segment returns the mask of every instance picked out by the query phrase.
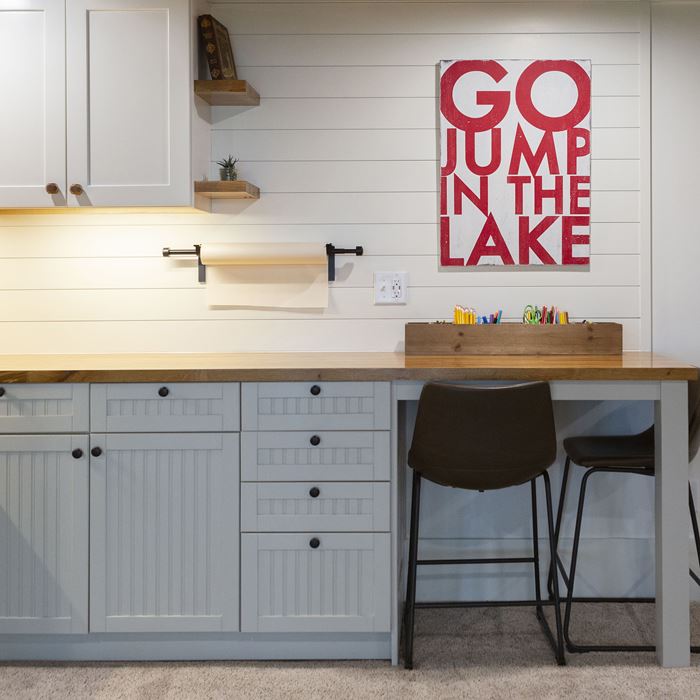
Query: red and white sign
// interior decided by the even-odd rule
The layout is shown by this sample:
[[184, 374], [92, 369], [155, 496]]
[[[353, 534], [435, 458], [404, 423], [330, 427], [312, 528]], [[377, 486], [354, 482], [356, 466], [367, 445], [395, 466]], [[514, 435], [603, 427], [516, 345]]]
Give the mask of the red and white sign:
[[511, 265], [585, 265], [589, 264], [590, 214], [590, 61], [566, 60], [453, 60], [440, 63], [441, 161], [440, 196], [440, 260], [442, 266]]

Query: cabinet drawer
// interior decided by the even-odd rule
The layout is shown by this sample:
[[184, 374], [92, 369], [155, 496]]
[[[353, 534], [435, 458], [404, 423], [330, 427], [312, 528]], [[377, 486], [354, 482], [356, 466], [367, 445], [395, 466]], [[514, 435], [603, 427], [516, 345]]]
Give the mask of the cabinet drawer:
[[242, 385], [242, 414], [244, 430], [388, 430], [390, 426], [390, 384], [386, 382], [277, 382], [273, 383], [246, 383]]
[[251, 532], [302, 532], [323, 531], [330, 532], [389, 531], [390, 495], [388, 482], [372, 483], [311, 482], [307, 483], [245, 483], [241, 485], [241, 530]]
[[390, 433], [386, 431], [304, 431], [272, 432], [243, 432], [241, 438], [242, 480], [247, 481], [312, 481], [316, 480], [335, 481], [388, 481], [390, 477]]
[[0, 433], [72, 433], [89, 431], [89, 384], [1, 384], [0, 389]]
[[197, 432], [238, 431], [240, 427], [239, 401], [240, 387], [239, 383], [177, 383], [155, 384], [93, 384], [91, 391], [91, 431], [96, 432]]
[[[387, 632], [390, 628], [390, 534], [337, 534], [242, 534], [242, 563], [241, 632]], [[318, 540], [318, 547], [312, 548], [312, 540]]]

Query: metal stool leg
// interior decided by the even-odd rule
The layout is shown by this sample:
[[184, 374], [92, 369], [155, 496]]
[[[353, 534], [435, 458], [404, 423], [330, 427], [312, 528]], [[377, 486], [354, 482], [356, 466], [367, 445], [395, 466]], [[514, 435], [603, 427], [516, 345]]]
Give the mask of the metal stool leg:
[[[622, 473], [647, 475], [654, 474], [649, 470], [624, 470], [607, 467], [588, 468], [582, 479], [577, 512], [571, 562], [568, 577], [568, 589], [565, 608], [564, 629], [564, 636], [567, 650], [572, 653], [582, 653], [594, 651], [616, 652], [627, 651], [639, 652], [644, 651], [654, 651], [656, 647], [649, 645], [583, 645], [572, 642], [570, 635], [570, 626], [571, 606], [574, 599], [573, 593], [584, 506], [587, 483], [590, 476], [597, 472]], [[596, 598], [577, 599], [581, 602], [643, 602], [653, 602], [654, 599]]]
[[[565, 665], [564, 643], [559, 592], [558, 577], [554, 576], [552, 581], [556, 631], [556, 656], [558, 665]], [[551, 486], [548, 473], [545, 471], [542, 475], [544, 480], [547, 512], [549, 542], [550, 548], [550, 566], [557, 556], [555, 527], [554, 526]], [[539, 611], [542, 616], [544, 619], [544, 615]]]
[[538, 615], [542, 614], [542, 604], [540, 578], [539, 555], [538, 515], [536, 484], [536, 478], [530, 481], [531, 487], [532, 530], [533, 544], [533, 559], [536, 607], [536, 611]]
[[407, 587], [404, 616], [404, 669], [413, 669], [413, 649], [416, 589], [417, 560], [419, 525], [420, 499], [421, 475], [414, 469], [413, 476], [410, 527], [409, 552], [409, 559], [407, 577]]
[[[536, 616], [547, 638], [555, 653], [556, 660], [558, 665], [565, 665], [560, 606], [559, 602], [558, 581], [553, 582], [554, 607], [556, 620], [556, 637], [552, 632], [544, 614], [540, 580], [537, 496], [536, 491], [536, 479], [532, 479], [531, 485], [532, 520], [533, 540], [533, 561], [535, 581], [535, 602]], [[545, 471], [542, 475], [545, 483], [545, 491], [547, 507], [548, 527], [548, 532], [550, 548], [550, 559], [554, 554], [555, 550], [554, 543], [554, 526], [553, 511], [551, 499], [551, 489], [548, 475]]]
[[[697, 514], [695, 509], [691, 486], [689, 482], [688, 488], [689, 494], [689, 503], [690, 515], [693, 532], [695, 547], [699, 562], [700, 560], [700, 531], [698, 527], [698, 523]], [[690, 577], [700, 586], [700, 577], [690, 568]], [[700, 646], [695, 645], [691, 645], [691, 653], [700, 653]]]
[[[699, 562], [700, 560], [700, 531], [698, 525], [697, 513], [695, 509], [691, 486], [689, 482], [688, 488], [689, 496], [689, 508], [696, 552]], [[700, 578], [691, 568], [690, 575], [697, 584], [700, 585]]]
[[[557, 509], [555, 532], [555, 548], [558, 548], [561, 526], [565, 504], [567, 491], [567, 486], [570, 469], [571, 459], [567, 456], [565, 463]], [[556, 558], [550, 561], [547, 585], [548, 593], [551, 601], [553, 598], [553, 579], [556, 573], [556, 569], [562, 565], [557, 552]]]
[[566, 599], [564, 623], [563, 628], [564, 637], [568, 651], [572, 651], [576, 645], [573, 645], [569, 637], [569, 630], [572, 600], [574, 591], [575, 577], [579, 543], [581, 531], [582, 519], [587, 483], [589, 477], [595, 471], [589, 468], [584, 475], [581, 484], [578, 503], [571, 559], [568, 577], [567, 595]]

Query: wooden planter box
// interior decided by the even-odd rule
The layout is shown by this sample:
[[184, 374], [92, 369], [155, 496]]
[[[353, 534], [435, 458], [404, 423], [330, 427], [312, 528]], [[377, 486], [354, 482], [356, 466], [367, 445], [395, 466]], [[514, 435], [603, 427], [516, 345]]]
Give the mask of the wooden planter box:
[[622, 353], [622, 325], [615, 323], [576, 323], [560, 325], [542, 325], [515, 323], [472, 325], [457, 325], [449, 323], [407, 323], [405, 327], [405, 355], [617, 355]]

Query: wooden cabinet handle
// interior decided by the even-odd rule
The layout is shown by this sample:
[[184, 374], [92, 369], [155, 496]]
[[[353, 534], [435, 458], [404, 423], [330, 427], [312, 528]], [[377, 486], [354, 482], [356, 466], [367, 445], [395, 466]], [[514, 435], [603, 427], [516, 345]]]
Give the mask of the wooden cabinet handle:
[[59, 194], [60, 190], [59, 186], [55, 183], [48, 183], [45, 188], [47, 193], [51, 195]]
[[84, 192], [82, 185], [78, 184], [74, 184], [70, 186], [70, 193], [76, 196], [81, 196]]

